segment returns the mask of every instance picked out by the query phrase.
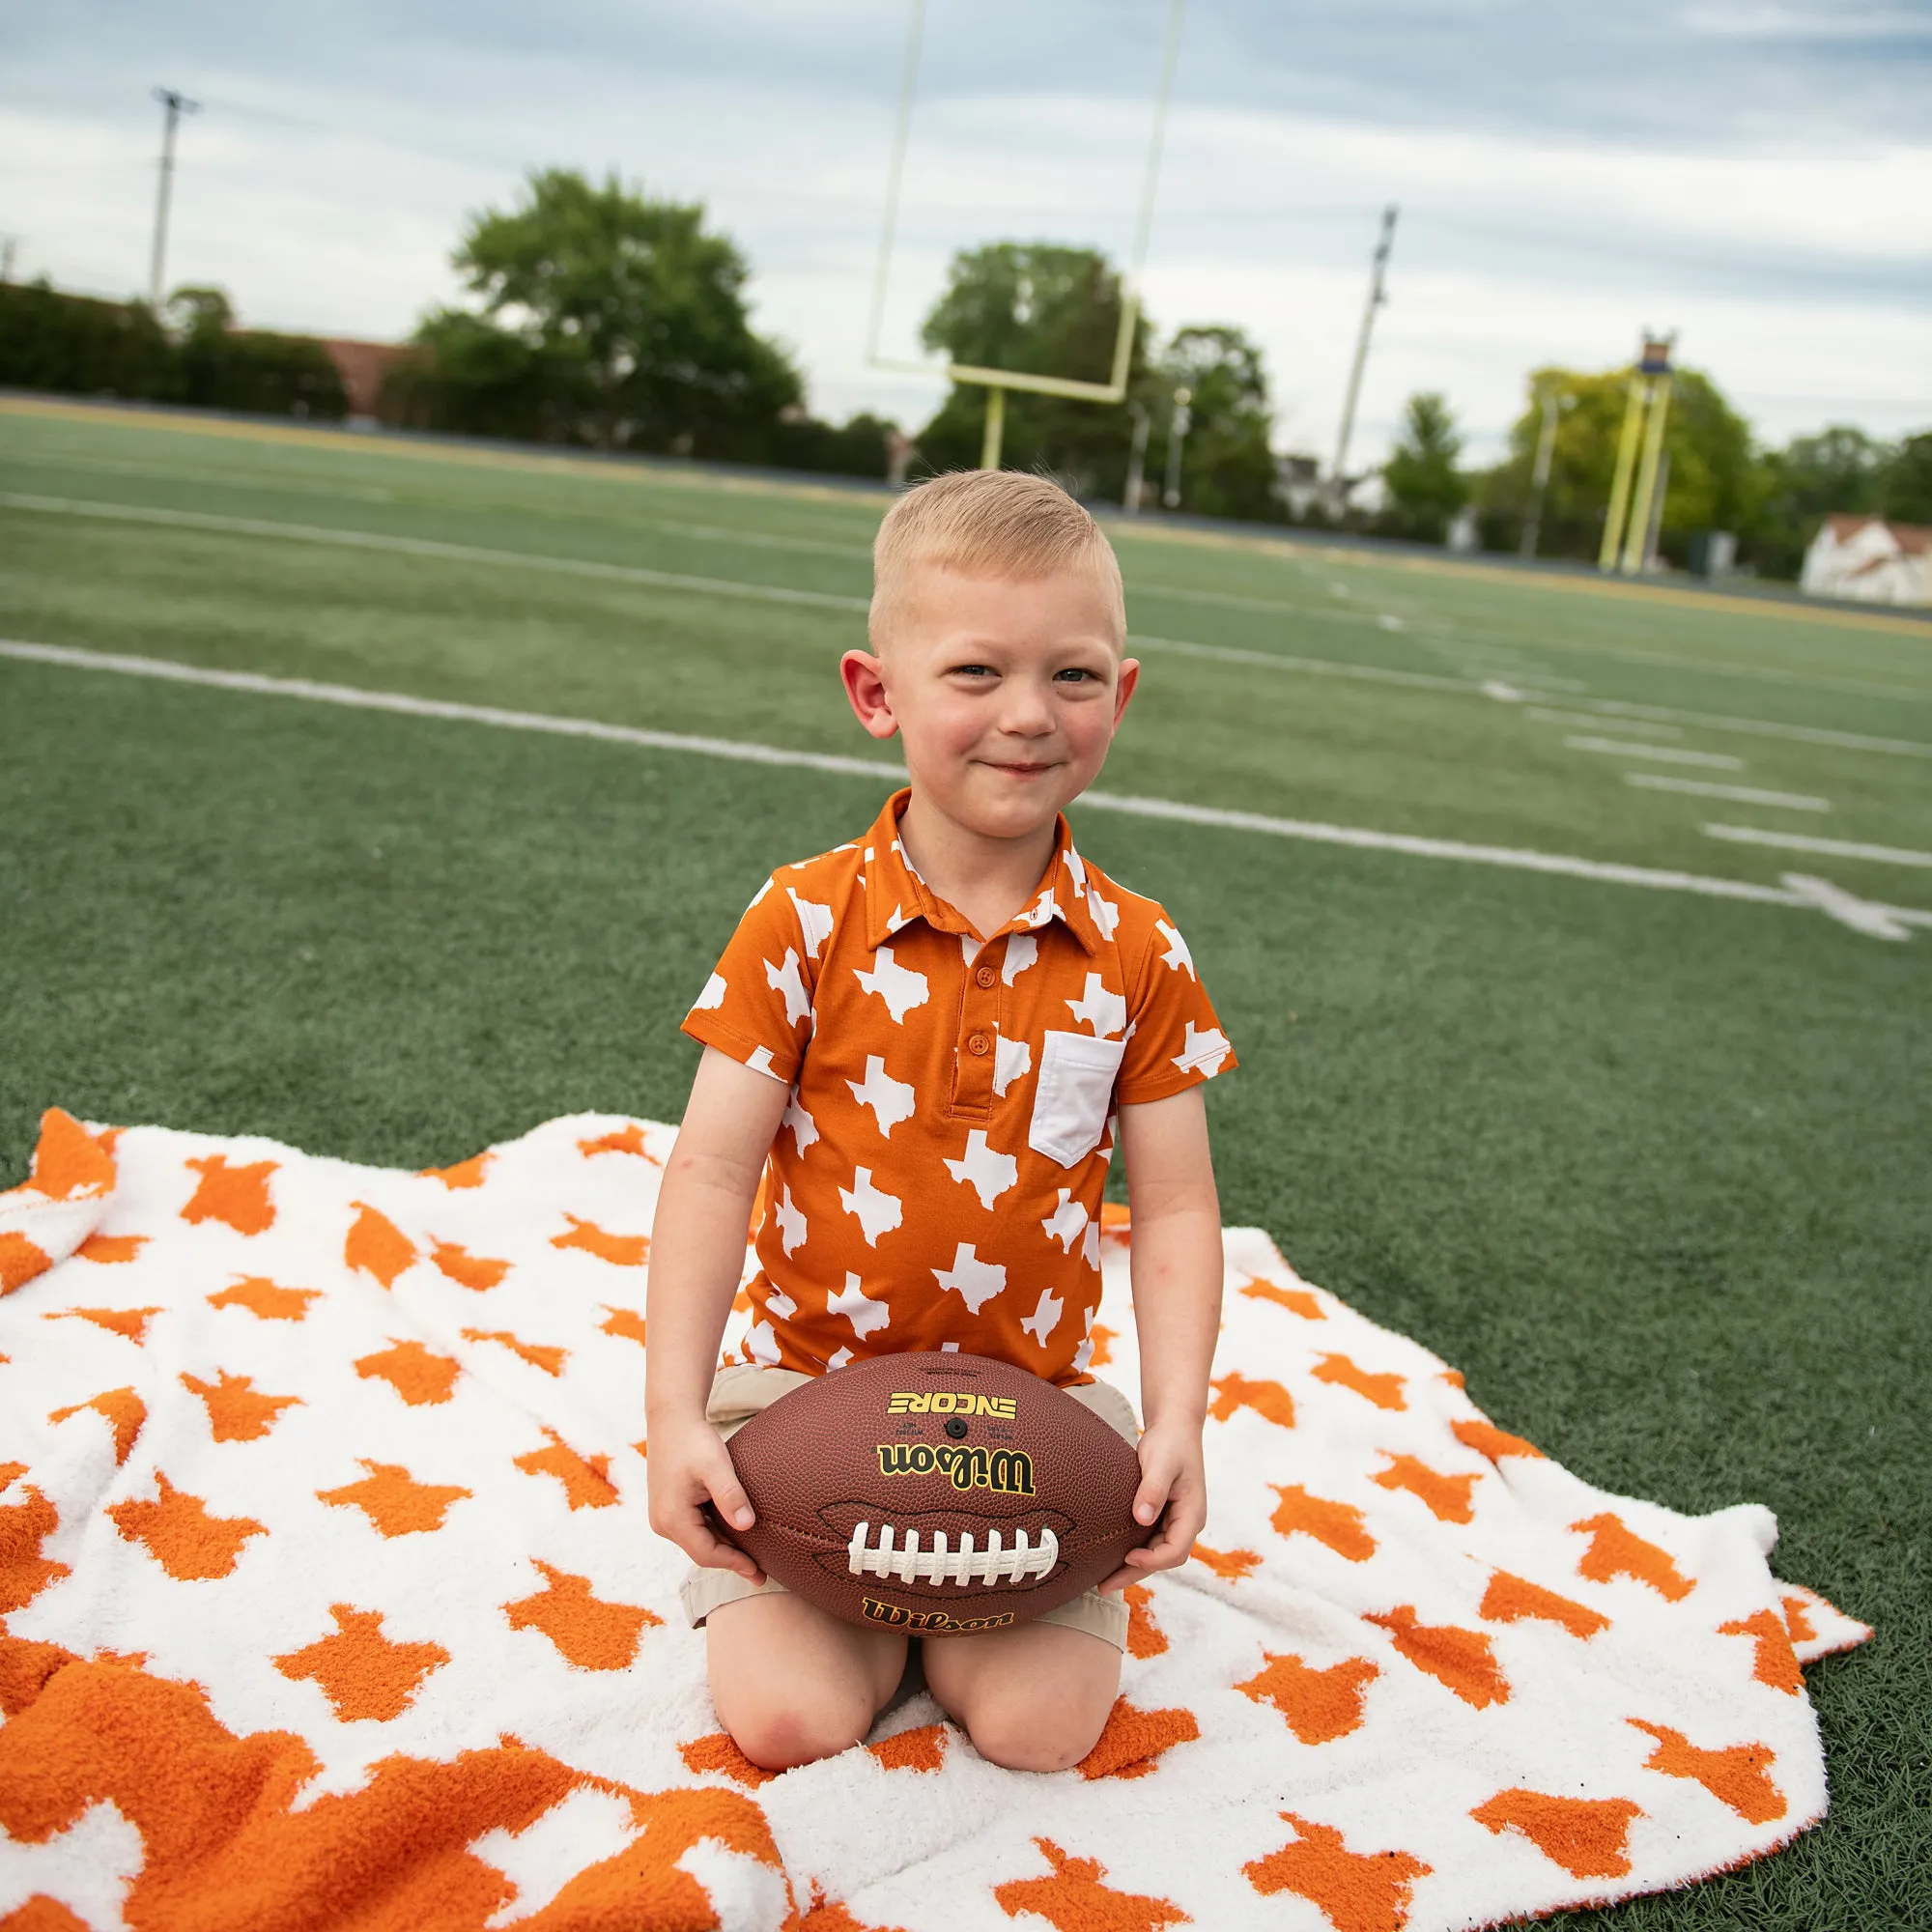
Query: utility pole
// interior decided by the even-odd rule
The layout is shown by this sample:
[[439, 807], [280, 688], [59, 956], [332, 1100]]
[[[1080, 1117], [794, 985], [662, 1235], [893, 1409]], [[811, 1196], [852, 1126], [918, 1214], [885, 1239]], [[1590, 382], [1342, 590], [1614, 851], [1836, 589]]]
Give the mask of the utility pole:
[[153, 97], [164, 106], [164, 124], [151, 260], [150, 292], [151, 304], [158, 314], [163, 300], [165, 258], [178, 124], [183, 115], [198, 112], [201, 104], [171, 89], [156, 86]]
[[1537, 553], [1545, 497], [1552, 467], [1557, 428], [1561, 411], [1575, 400], [1548, 384], [1539, 392], [1542, 419], [1538, 445], [1533, 468], [1531, 507], [1521, 534], [1520, 553], [1526, 559], [1534, 558]]
[[1341, 420], [1329, 492], [1333, 512], [1339, 516], [1345, 505], [1348, 490], [1346, 466], [1375, 315], [1385, 301], [1384, 279], [1399, 210], [1392, 203], [1384, 209], [1379, 238], [1373, 259], [1370, 292], [1362, 318]]

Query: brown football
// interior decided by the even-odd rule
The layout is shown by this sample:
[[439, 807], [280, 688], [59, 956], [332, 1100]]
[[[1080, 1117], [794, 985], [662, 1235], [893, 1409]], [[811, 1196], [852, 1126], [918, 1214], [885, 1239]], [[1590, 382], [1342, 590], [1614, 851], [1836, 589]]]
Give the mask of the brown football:
[[1065, 1604], [1119, 1569], [1125, 1552], [1152, 1538], [1130, 1513], [1141, 1475], [1136, 1451], [1100, 1417], [1056, 1386], [1008, 1363], [952, 1351], [880, 1356], [829, 1373], [788, 1393], [746, 1423], [728, 1443], [732, 1461], [757, 1517], [751, 1531], [732, 1531], [712, 1520], [783, 1586], [847, 1622], [923, 1635], [966, 1634], [1013, 1626]]

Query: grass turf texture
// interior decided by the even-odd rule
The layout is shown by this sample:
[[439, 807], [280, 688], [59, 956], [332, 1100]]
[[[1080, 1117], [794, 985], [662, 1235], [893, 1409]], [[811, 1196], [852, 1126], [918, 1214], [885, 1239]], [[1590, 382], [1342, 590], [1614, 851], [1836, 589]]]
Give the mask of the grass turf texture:
[[[1683, 1893], [1569, 1921], [1644, 1927], [1912, 1925], [1932, 1897], [1928, 1449], [1927, 946], [1865, 940], [1818, 915], [1083, 814], [1077, 832], [1098, 862], [1174, 908], [1245, 1063], [1208, 1090], [1227, 1219], [1265, 1225], [1306, 1273], [1463, 1367], [1482, 1405], [1592, 1480], [1694, 1510], [1760, 1498], [1784, 1525], [1778, 1567], [1880, 1626], [1872, 1647], [1810, 1672], [1833, 1761], [1833, 1816], [1781, 1856]], [[763, 870], [848, 836], [878, 803], [869, 782], [0, 662], [1, 769], [0, 1160], [18, 1179], [41, 1107], [283, 1139], [355, 1158], [426, 1166], [580, 1106], [676, 1117], [695, 1055], [674, 1024]], [[858, 615], [239, 534], [0, 509], [0, 635], [861, 753], [830, 673]], [[1378, 684], [1146, 651], [1151, 682], [1106, 776], [1113, 789], [1771, 880], [1789, 866], [1894, 902], [1925, 903], [1923, 874], [1716, 844], [1696, 829], [1709, 816], [1920, 849], [1932, 842], [1924, 761], [1686, 726], [1676, 744], [1746, 757], [1748, 771], [1690, 774], [1832, 797], [1831, 815], [1782, 814], [1625, 787], [1622, 761], [1563, 749], [1566, 730], [1461, 689]], [[1338, 558], [1123, 538], [1133, 624], [1159, 637], [1457, 679], [1538, 680], [1557, 707], [1609, 698], [1900, 738], [1932, 739], [1932, 634]], [[862, 596], [873, 500], [249, 434], [213, 436], [65, 413], [0, 415], [0, 490], [364, 530]]]

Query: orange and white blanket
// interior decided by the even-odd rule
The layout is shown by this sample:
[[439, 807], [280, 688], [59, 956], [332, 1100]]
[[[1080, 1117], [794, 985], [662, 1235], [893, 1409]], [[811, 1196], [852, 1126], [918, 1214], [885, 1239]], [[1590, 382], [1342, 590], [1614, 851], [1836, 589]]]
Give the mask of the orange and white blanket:
[[[1369, 1932], [1463, 1926], [1679, 1885], [1772, 1851], [1825, 1811], [1825, 1765], [1799, 1665], [1870, 1633], [1767, 1569], [1775, 1520], [1750, 1504], [1695, 1519], [1593, 1489], [1483, 1417], [1441, 1361], [1301, 1281], [1260, 1232], [1230, 1231], [1227, 1309], [1208, 1439], [1212, 1520], [1197, 1561], [1136, 1591], [1122, 1698], [1092, 1757], [1052, 1777], [991, 1767], [922, 1692], [887, 1714], [867, 1747], [776, 1778], [751, 1768], [720, 1731], [705, 1691], [702, 1640], [677, 1615], [681, 1555], [647, 1528], [642, 1398], [646, 1235], [669, 1128], [606, 1117], [569, 1119], [429, 1176], [359, 1168], [271, 1144], [142, 1128], [94, 1135], [50, 1114], [31, 1184], [0, 1199], [0, 1921], [10, 1928], [683, 1928], [1141, 1931], [1179, 1924]], [[1106, 1373], [1136, 1387], [1124, 1238], [1106, 1241]]]

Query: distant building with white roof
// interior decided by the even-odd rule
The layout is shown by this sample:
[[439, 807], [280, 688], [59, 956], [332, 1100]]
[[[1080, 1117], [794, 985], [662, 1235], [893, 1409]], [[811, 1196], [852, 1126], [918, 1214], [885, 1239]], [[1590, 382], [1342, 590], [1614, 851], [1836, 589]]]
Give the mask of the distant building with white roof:
[[1889, 523], [1877, 516], [1829, 515], [1805, 552], [1800, 586], [1807, 594], [1891, 605], [1932, 606], [1932, 528]]

